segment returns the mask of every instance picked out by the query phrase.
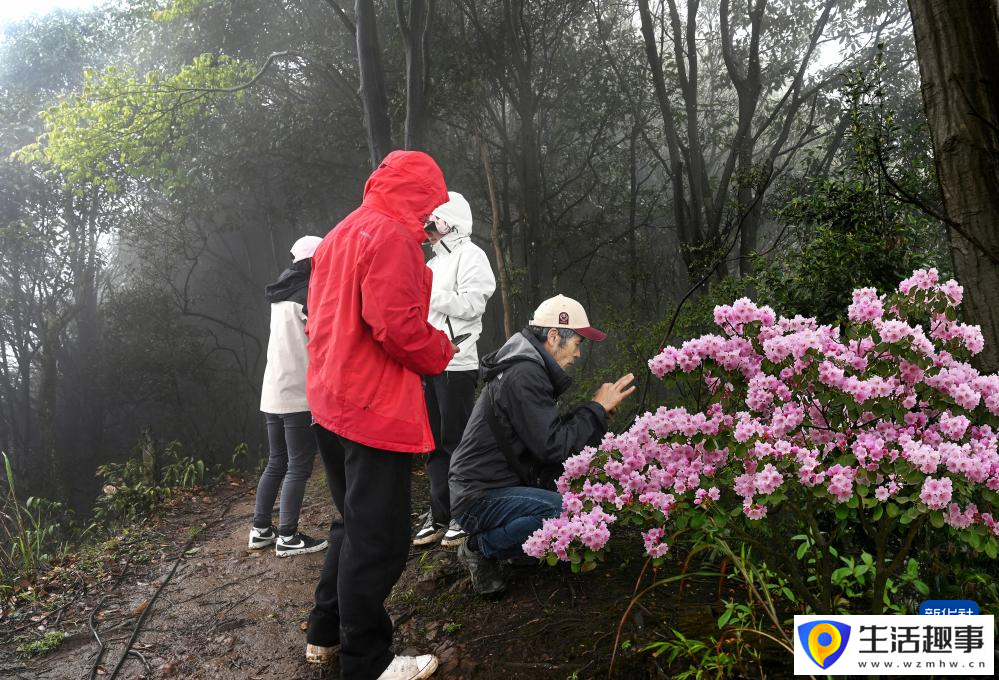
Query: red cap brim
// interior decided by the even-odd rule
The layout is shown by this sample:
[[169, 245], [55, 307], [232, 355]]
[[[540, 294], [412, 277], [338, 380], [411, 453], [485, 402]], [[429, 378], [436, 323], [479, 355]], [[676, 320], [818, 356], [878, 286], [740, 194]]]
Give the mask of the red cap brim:
[[585, 327], [583, 328], [578, 328], [572, 329], [581, 336], [592, 341], [602, 341], [608, 336], [604, 332], [592, 327]]

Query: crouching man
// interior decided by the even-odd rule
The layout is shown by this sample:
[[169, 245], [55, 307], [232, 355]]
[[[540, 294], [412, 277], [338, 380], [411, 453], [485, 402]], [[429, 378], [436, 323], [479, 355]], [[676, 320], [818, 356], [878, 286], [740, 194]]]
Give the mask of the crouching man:
[[483, 596], [497, 596], [506, 588], [496, 562], [524, 556], [521, 545], [548, 518], [557, 517], [561, 511], [561, 495], [541, 487], [542, 477], [556, 477], [566, 459], [588, 445], [597, 445], [607, 430], [607, 418], [634, 389], [632, 373], [601, 386], [591, 401], [563, 415], [559, 412], [557, 400], [573, 383], [567, 371], [580, 355], [580, 346], [584, 339], [602, 341], [607, 335], [590, 325], [583, 307], [572, 299], [559, 294], [539, 305], [527, 328], [509, 338], [501, 348], [481, 360], [480, 373], [485, 383], [467, 424], [462, 440], [452, 455], [449, 477], [452, 515], [470, 536], [458, 549], [459, 560], [469, 569], [474, 589]]

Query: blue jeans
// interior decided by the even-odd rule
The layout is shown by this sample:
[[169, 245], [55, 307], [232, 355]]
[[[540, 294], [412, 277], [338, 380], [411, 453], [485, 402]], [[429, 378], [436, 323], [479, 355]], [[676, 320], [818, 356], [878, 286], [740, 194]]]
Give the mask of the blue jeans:
[[532, 533], [541, 527], [544, 519], [557, 517], [561, 514], [562, 498], [557, 492], [537, 488], [520, 486], [487, 490], [484, 495], [473, 502], [457, 520], [462, 528], [471, 534], [475, 534], [482, 554], [490, 559], [507, 559], [524, 555], [521, 546]]

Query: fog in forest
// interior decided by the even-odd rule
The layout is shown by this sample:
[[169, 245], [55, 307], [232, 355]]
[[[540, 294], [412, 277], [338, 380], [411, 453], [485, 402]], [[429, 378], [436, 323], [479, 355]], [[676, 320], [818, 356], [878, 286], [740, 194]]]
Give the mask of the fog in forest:
[[[631, 370], [641, 377], [639, 393], [617, 424], [663, 401], [664, 387], [648, 379], [646, 363], [661, 346], [709, 330], [712, 306], [748, 294], [790, 316], [801, 312], [834, 323], [857, 285], [889, 289], [919, 265], [953, 271], [942, 223], [903, 196], [908, 192], [938, 206], [940, 199], [923, 108], [910, 16], [905, 3], [893, 0], [626, 2], [595, 0], [357, 2], [355, 7], [330, 0], [120, 0], [13, 19], [4, 26], [0, 54], [0, 440], [22, 493], [63, 501], [86, 515], [101, 487], [97, 467], [145, 455], [154, 472], [169, 451], [227, 467], [255, 470], [265, 445], [259, 393], [267, 345], [268, 307], [262, 291], [290, 261], [289, 247], [302, 234], [322, 235], [358, 205], [371, 166], [393, 148], [425, 149], [443, 168], [449, 188], [469, 198], [475, 219], [473, 240], [488, 253], [499, 285], [487, 308], [479, 355], [492, 351], [525, 323], [538, 302], [557, 292], [579, 299], [610, 339], [584, 353], [569, 400], [584, 398], [605, 378]], [[669, 398], [695, 402], [704, 396], [685, 392]]]

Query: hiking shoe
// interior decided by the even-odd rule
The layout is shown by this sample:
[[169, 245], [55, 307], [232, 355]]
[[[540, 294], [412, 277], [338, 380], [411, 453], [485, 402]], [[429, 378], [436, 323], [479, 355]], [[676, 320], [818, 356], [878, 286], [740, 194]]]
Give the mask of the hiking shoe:
[[322, 540], [314, 539], [301, 532], [297, 532], [292, 536], [279, 536], [275, 548], [276, 557], [284, 557], [321, 551], [327, 548], [328, 544], [328, 540]]
[[417, 546], [428, 545], [440, 541], [445, 534], [447, 528], [442, 525], [435, 523], [432, 517], [432, 513], [427, 512], [425, 521], [414, 537], [413, 544]]
[[495, 561], [488, 558], [480, 552], [469, 550], [466, 540], [458, 546], [458, 559], [469, 571], [475, 592], [485, 597], [494, 597], [500, 595], [505, 589], [506, 584], [500, 573], [498, 565]]
[[449, 547], [453, 547], [458, 546], [461, 542], [465, 541], [468, 535], [466, 531], [462, 529], [456, 520], [452, 519], [441, 541], [442, 546]]
[[265, 528], [252, 527], [249, 533], [248, 548], [252, 550], [260, 549], [274, 545], [278, 538], [277, 529], [273, 526]]
[[382, 674], [378, 676], [378, 680], [421, 680], [430, 677], [436, 670], [438, 666], [438, 660], [435, 655], [406, 656], [396, 655], [392, 661]]
[[537, 567], [541, 562], [541, 560], [537, 558], [531, 557], [525, 554], [515, 556], [504, 560], [504, 564], [514, 567]]
[[327, 647], [311, 644], [307, 644], [305, 654], [306, 662], [312, 664], [324, 665], [331, 662], [335, 655], [336, 647], [332, 646]]

